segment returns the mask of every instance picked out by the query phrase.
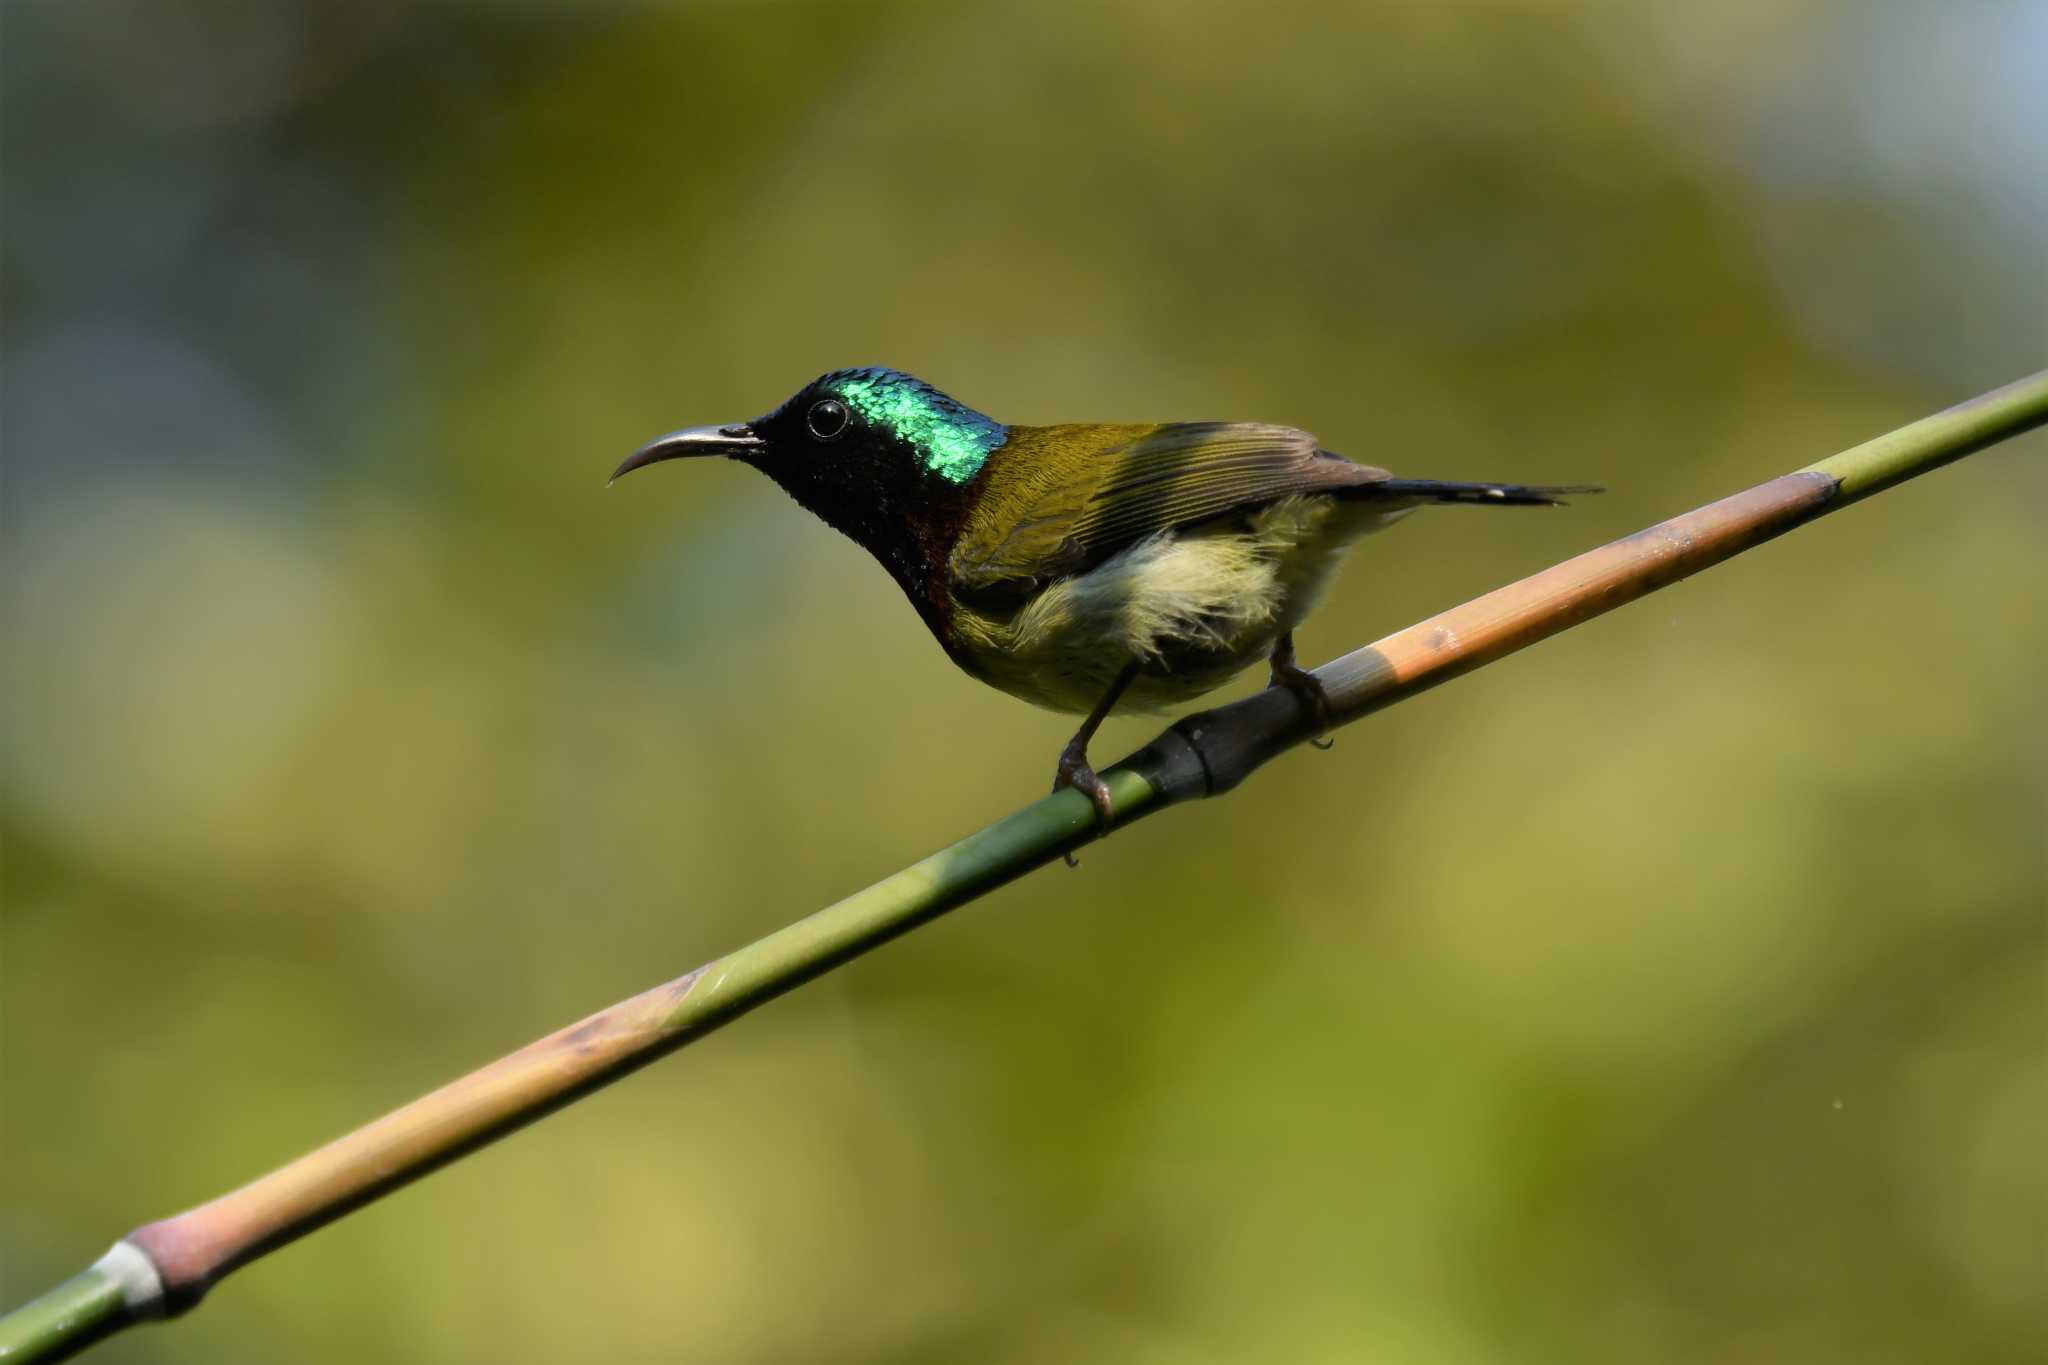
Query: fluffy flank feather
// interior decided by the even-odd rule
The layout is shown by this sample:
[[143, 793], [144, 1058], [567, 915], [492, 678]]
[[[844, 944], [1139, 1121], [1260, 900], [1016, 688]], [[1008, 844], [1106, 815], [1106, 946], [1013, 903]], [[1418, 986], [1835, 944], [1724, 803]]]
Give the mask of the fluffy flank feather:
[[1053, 711], [1084, 712], [1103, 695], [1126, 661], [1137, 659], [1142, 668], [1117, 709], [1147, 711], [1178, 704], [1212, 689], [1269, 653], [1276, 638], [1306, 615], [1350, 541], [1401, 516], [1408, 509], [1339, 503], [1326, 495], [1286, 497], [1241, 523], [1155, 533], [1085, 573], [1056, 581], [1006, 617], [962, 607], [952, 625], [974, 671], [995, 686]]
[[[1042, 648], [1059, 617], [1073, 616], [1106, 623], [1122, 657], [1156, 662], [1175, 645], [1206, 651], [1229, 649], [1246, 631], [1272, 620], [1279, 596], [1269, 554], [1250, 536], [1179, 538], [1167, 531], [1146, 539], [1092, 573], [1064, 581], [1030, 603], [1018, 617], [1019, 647]], [[1053, 606], [1046, 601], [1055, 593], [1069, 599]]]

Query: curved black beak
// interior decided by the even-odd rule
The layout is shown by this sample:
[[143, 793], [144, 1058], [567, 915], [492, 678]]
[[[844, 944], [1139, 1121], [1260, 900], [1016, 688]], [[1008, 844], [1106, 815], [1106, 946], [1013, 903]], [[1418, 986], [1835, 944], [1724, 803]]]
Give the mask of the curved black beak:
[[766, 443], [745, 423], [720, 426], [693, 427], [672, 432], [658, 438], [633, 453], [612, 473], [608, 484], [634, 470], [653, 463], [678, 458], [698, 456], [738, 456], [764, 447]]

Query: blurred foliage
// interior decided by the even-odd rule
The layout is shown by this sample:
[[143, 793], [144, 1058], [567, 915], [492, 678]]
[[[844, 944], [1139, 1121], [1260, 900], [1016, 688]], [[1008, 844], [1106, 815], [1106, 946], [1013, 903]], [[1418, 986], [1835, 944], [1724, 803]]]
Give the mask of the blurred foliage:
[[[961, 678], [873, 566], [744, 469], [672, 467], [606, 493], [615, 459], [668, 426], [751, 416], [826, 367], [894, 363], [1010, 421], [1237, 417], [1303, 424], [1350, 455], [1421, 475], [1605, 481], [1614, 493], [1555, 515], [1430, 513], [1365, 546], [1302, 642], [1317, 660], [1497, 583], [2039, 367], [2046, 347], [2043, 9], [2024, 0], [1666, 5], [1480, 0], [1426, 6], [245, 4], [15, 3], [5, 17], [4, 940], [0, 940], [0, 1290], [12, 1301], [76, 1269], [128, 1226], [207, 1197], [531, 1036], [808, 911], [1040, 793], [1069, 726]], [[2047, 649], [2038, 435], [1911, 486], [1290, 758], [1229, 799], [1149, 823], [793, 997], [663, 1066], [239, 1275], [190, 1320], [111, 1343], [111, 1360], [1302, 1361], [2023, 1362], [2047, 1353], [2048, 763], [2036, 676]], [[1153, 728], [1115, 721], [1104, 757]]]

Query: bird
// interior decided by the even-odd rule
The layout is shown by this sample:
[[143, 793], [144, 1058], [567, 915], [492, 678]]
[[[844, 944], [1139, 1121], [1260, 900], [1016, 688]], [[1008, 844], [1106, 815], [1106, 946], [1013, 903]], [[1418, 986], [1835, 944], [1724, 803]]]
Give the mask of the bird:
[[1293, 631], [1313, 609], [1346, 551], [1359, 539], [1425, 505], [1548, 506], [1602, 489], [1586, 484], [1545, 486], [1403, 478], [1323, 449], [1312, 434], [1290, 426], [1242, 422], [1003, 424], [899, 369], [861, 366], [824, 373], [767, 414], [747, 422], [675, 430], [642, 446], [616, 467], [611, 482], [650, 464], [686, 457], [726, 456], [765, 474], [810, 512], [866, 549], [893, 578], [951, 661], [972, 677], [1039, 707], [1086, 717], [1057, 760], [1053, 791], [1073, 787], [1091, 800], [1102, 826], [1114, 819], [1110, 790], [1088, 761], [1088, 742], [1111, 713], [1162, 710], [1205, 694], [1263, 659], [1270, 685], [1291, 690], [1320, 731], [1329, 717], [1328, 699], [1317, 677], [1296, 663]]

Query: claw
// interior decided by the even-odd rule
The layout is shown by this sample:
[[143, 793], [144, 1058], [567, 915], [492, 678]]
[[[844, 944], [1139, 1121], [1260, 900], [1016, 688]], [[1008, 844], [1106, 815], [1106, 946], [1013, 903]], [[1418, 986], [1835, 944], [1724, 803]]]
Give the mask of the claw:
[[[1089, 797], [1096, 810], [1099, 823], [1105, 829], [1113, 821], [1113, 803], [1107, 783], [1087, 764], [1084, 747], [1070, 745], [1062, 754], [1052, 789], [1054, 793], [1070, 787]], [[1078, 859], [1070, 852], [1063, 856], [1068, 867], [1079, 867]]]
[[[1269, 662], [1269, 687], [1285, 687], [1311, 712], [1318, 731], [1327, 730], [1330, 717], [1330, 705], [1323, 682], [1313, 673], [1296, 665], [1291, 634], [1282, 637], [1275, 647]], [[1308, 740], [1312, 747], [1326, 751], [1333, 747], [1334, 740], [1319, 734]]]
[[[1106, 829], [1113, 820], [1113, 806], [1108, 786], [1087, 762], [1087, 746], [1094, 733], [1138, 672], [1138, 662], [1133, 660], [1120, 671], [1105, 694], [1062, 752], [1053, 786], [1054, 793], [1071, 786], [1088, 796], [1095, 807], [1100, 825]], [[1070, 851], [1063, 857], [1070, 868], [1078, 866], [1078, 861]]]
[[1089, 797], [1095, 806], [1101, 823], [1106, 826], [1113, 821], [1113, 803], [1108, 785], [1087, 763], [1084, 756], [1071, 750], [1062, 756], [1053, 789], [1055, 793], [1070, 786]]

